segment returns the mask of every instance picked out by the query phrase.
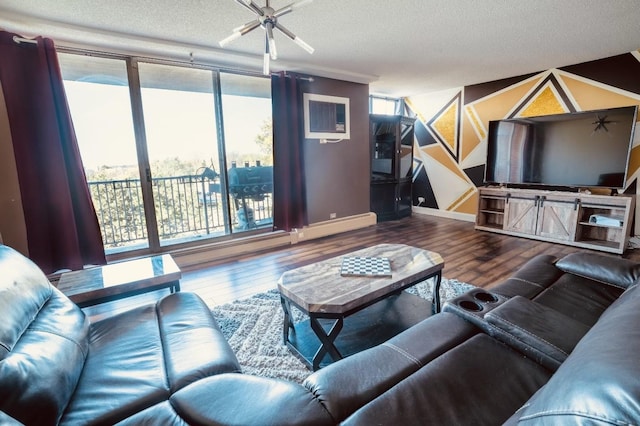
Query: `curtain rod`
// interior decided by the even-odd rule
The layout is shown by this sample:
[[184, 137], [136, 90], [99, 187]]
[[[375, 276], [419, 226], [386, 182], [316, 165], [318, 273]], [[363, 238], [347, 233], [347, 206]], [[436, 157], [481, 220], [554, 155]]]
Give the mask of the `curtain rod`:
[[23, 43], [38, 44], [38, 40], [23, 38], [17, 36], [13, 36], [13, 41], [18, 44]]
[[314, 78], [312, 77], [306, 77], [301, 75], [295, 74], [297, 75], [293, 75], [285, 71], [283, 74], [285, 78], [294, 78], [310, 82], [314, 82]]
[[[215, 65], [211, 63], [196, 62], [177, 59], [163, 58], [139, 55], [131, 53], [118, 53], [61, 45], [57, 45], [55, 51], [65, 53], [95, 57], [111, 58], [123, 60], [130, 59], [145, 62], [159, 64], [184, 66], [188, 66], [200, 69], [213, 70], [230, 73], [251, 76], [263, 77], [262, 72], [258, 72], [241, 68], [239, 67], [235, 68]], [[192, 52], [189, 59], [193, 58]]]

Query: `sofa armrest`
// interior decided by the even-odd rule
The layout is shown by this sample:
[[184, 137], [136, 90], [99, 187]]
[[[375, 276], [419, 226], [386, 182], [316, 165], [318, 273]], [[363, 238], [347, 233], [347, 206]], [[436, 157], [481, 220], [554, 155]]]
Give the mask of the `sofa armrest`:
[[490, 326], [488, 330], [490, 334], [544, 366], [554, 371], [562, 364], [580, 340], [588, 332], [589, 327], [553, 309], [520, 296], [516, 296], [500, 306], [489, 312], [484, 317]]
[[332, 425], [336, 423], [316, 396], [297, 383], [268, 378], [235, 373], [226, 373], [200, 380], [176, 392], [170, 399], [171, 405], [178, 415], [189, 424], [244, 425]]
[[222, 333], [210, 310], [202, 299], [194, 293], [186, 292], [177, 292], [164, 297], [156, 303], [157, 321], [160, 332], [165, 364], [171, 391], [174, 392], [189, 384], [205, 377], [223, 373], [233, 373], [241, 371], [241, 367], [232, 349]]
[[568, 358], [546, 384], [509, 420], [508, 424], [528, 425], [577, 424], [627, 425], [636, 424], [640, 418], [640, 403], [638, 399], [640, 392], [640, 364], [637, 357], [640, 352], [640, 328], [636, 326], [640, 321], [640, 288], [634, 286], [611, 305], [579, 343]]
[[593, 253], [580, 252], [567, 255], [556, 263], [556, 267], [562, 271], [583, 277], [609, 285], [625, 289], [636, 283], [640, 276], [640, 263], [633, 262], [625, 259]]

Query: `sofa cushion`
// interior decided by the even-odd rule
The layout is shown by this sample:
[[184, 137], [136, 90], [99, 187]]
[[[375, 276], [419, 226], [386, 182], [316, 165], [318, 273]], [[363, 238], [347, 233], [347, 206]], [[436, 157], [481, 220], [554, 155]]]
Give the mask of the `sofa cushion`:
[[189, 426], [188, 422], [177, 414], [172, 404], [167, 400], [139, 412], [115, 424], [114, 426], [130, 426], [151, 425], [174, 426]]
[[88, 352], [88, 320], [81, 310], [51, 285], [46, 277], [34, 263], [6, 246], [0, 246], [0, 265], [2, 272], [0, 279], [0, 310], [2, 317], [0, 324], [0, 410], [25, 424], [43, 424], [55, 422], [60, 418], [76, 386]]
[[299, 384], [276, 379], [239, 374], [222, 374], [198, 381], [173, 394], [170, 401], [166, 401], [148, 408], [117, 424], [117, 426], [160, 425], [214, 425], [237, 426], [254, 425], [275, 426], [298, 425], [310, 426], [317, 425], [333, 425], [337, 424], [324, 407], [321, 401]]
[[640, 328], [636, 326], [640, 321], [640, 290], [635, 286], [625, 292], [602, 316], [599, 320], [577, 345], [572, 353], [557, 371], [551, 379], [512, 419], [523, 425], [590, 424], [636, 424], [640, 416], [640, 362], [638, 362], [640, 350]]
[[551, 372], [494, 339], [484, 334], [478, 334], [435, 359], [370, 403], [365, 405], [344, 421], [343, 425], [421, 425], [425, 424], [442, 425], [494, 425], [502, 423], [549, 379]]
[[242, 374], [222, 374], [199, 381], [179, 391], [171, 397], [171, 403], [178, 414], [190, 424], [210, 424], [232, 426], [256, 425], [273, 426], [302, 425], [306, 426], [323, 425], [332, 425], [336, 423], [327, 411], [319, 398], [297, 383]]
[[410, 376], [434, 359], [465, 341], [480, 331], [473, 325], [450, 313], [442, 313], [430, 317], [399, 334], [382, 344], [348, 357], [311, 374], [303, 384], [321, 400], [337, 421], [343, 420], [357, 409], [383, 394], [398, 383]]
[[605, 285], [601, 282], [569, 273], [564, 273], [553, 285], [532, 299], [538, 303], [553, 309], [565, 315], [590, 327], [595, 323], [609, 306], [620, 297], [624, 290], [616, 286]]
[[168, 399], [172, 392], [200, 378], [224, 372], [236, 372], [241, 369], [235, 356], [225, 340], [206, 305], [194, 293], [183, 292], [166, 296], [156, 304], [146, 305], [91, 324], [89, 355], [75, 393], [60, 424], [81, 424], [90, 421], [94, 423], [111, 424], [128, 417], [136, 412]]
[[338, 424], [328, 413], [320, 400], [299, 384], [276, 379], [238, 374], [222, 374], [197, 381], [172, 395], [171, 399], [144, 410], [120, 422], [116, 426], [161, 425], [213, 425], [238, 426], [253, 425], [276, 426], [299, 425], [309, 426], [318, 425], [333, 425]]
[[528, 261], [522, 267], [506, 280], [496, 286], [490, 288], [491, 292], [499, 294], [506, 297], [512, 297], [518, 295], [531, 299], [556, 282], [564, 273], [554, 266], [557, 258], [550, 255], [538, 255]]
[[567, 255], [555, 264], [561, 270], [576, 275], [583, 276], [595, 281], [625, 289], [636, 283], [640, 278], [640, 263], [634, 262], [626, 259], [616, 258], [614, 262], [610, 256], [594, 253], [580, 252]]

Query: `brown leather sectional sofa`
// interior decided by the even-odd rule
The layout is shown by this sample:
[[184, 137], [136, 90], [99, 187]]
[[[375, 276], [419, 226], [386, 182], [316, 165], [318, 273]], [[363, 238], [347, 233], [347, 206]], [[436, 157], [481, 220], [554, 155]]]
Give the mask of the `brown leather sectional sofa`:
[[636, 283], [640, 276], [640, 265], [622, 259], [589, 253], [574, 254], [559, 260], [543, 255], [533, 259], [512, 277], [489, 292], [476, 289], [448, 302], [443, 311], [380, 345], [347, 358], [311, 374], [304, 385], [242, 374], [236, 359], [204, 303], [194, 295], [186, 292], [169, 295], [156, 303], [91, 324], [80, 309], [54, 288], [34, 264], [9, 248], [0, 245], [0, 424], [213, 424], [217, 425], [430, 424], [492, 425], [497, 424], [637, 424], [640, 418], [640, 291]]
[[640, 329], [634, 325], [640, 321], [640, 288], [636, 283], [640, 275], [640, 265], [622, 259], [581, 252], [559, 260], [547, 255], [536, 257], [510, 278], [490, 291], [473, 290], [447, 303], [443, 313], [432, 317], [381, 345], [343, 360], [310, 376], [306, 384], [341, 424], [370, 424], [499, 425], [504, 423], [527, 425], [582, 425], [637, 424], [640, 420]]

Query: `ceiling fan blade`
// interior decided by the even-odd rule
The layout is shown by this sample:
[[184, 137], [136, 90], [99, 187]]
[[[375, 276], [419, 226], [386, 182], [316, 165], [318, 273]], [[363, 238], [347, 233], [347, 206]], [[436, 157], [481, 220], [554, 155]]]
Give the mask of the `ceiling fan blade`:
[[313, 48], [301, 39], [294, 34], [279, 23], [277, 23], [273, 26], [305, 50], [310, 54], [314, 54], [314, 48]]
[[268, 37], [265, 33], [265, 51], [263, 57], [263, 74], [265, 75], [269, 75], [270, 73], [270, 59], [269, 42]]
[[260, 26], [260, 22], [259, 19], [255, 19], [241, 26], [234, 29], [232, 30], [235, 32], [240, 32], [242, 36], [253, 30], [259, 26]]
[[276, 17], [280, 17], [289, 13], [312, 2], [314, 0], [303, 0], [296, 2], [288, 5], [274, 12], [274, 16]]
[[226, 45], [239, 38], [242, 36], [242, 33], [233, 31], [231, 35], [220, 41], [219, 42], [219, 46], [221, 47], [225, 47]]
[[266, 34], [267, 38], [267, 44], [269, 48], [269, 52], [272, 60], [277, 60], [277, 51], [274, 37], [273, 36], [273, 24], [270, 22], [266, 22], [265, 25]]
[[301, 0], [292, 4], [291, 5], [291, 6], [294, 10], [307, 5], [313, 2], [313, 0]]
[[235, 0], [235, 2], [245, 7], [260, 16], [263, 16], [264, 14], [261, 7], [260, 7], [251, 0]]
[[233, 30], [232, 34], [219, 42], [220, 47], [224, 47], [231, 42], [237, 39], [260, 26], [260, 21], [257, 19], [246, 24]]

